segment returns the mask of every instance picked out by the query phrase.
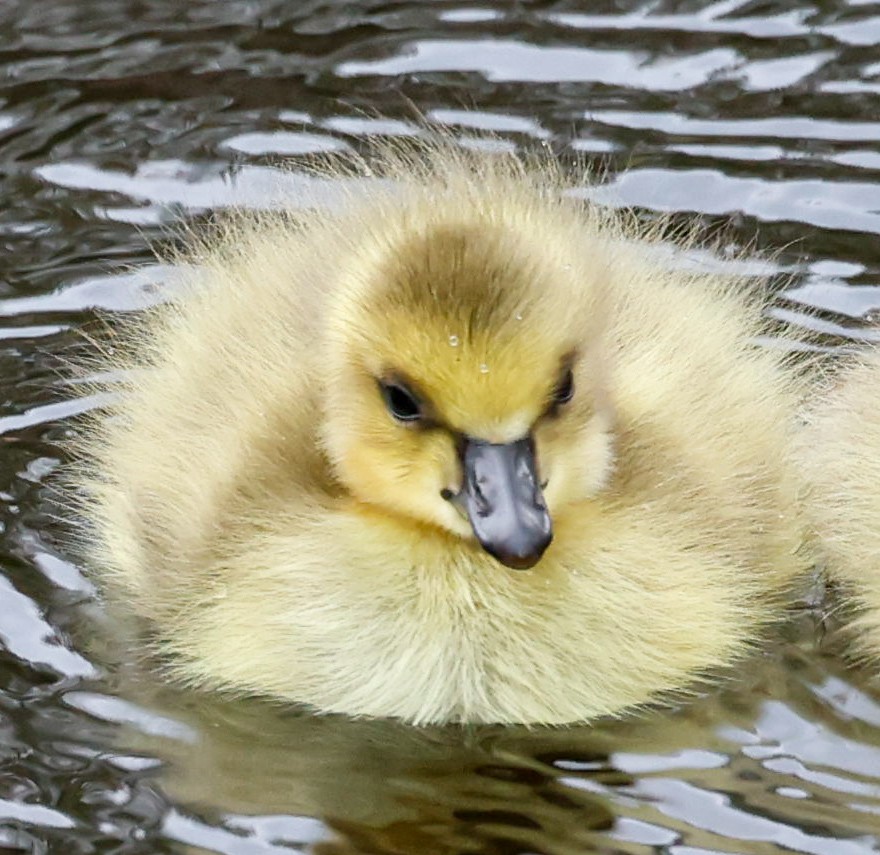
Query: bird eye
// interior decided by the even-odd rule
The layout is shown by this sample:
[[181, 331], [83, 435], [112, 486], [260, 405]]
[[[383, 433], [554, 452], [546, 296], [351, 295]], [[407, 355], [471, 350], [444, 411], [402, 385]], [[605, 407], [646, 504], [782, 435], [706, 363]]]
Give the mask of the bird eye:
[[554, 391], [553, 396], [553, 405], [558, 406], [568, 403], [572, 399], [574, 392], [574, 381], [572, 369], [568, 369]]
[[557, 405], [566, 404], [574, 397], [574, 375], [569, 367], [559, 384], [553, 391], [553, 403]]
[[392, 416], [400, 422], [414, 422], [420, 420], [423, 415], [421, 404], [415, 395], [404, 386], [398, 383], [387, 383], [380, 383], [381, 391], [387, 407]]

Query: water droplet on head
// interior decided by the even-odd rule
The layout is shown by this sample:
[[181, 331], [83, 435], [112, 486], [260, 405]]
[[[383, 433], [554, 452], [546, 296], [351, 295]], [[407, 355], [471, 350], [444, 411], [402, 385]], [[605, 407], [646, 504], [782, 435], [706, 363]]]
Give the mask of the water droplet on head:
[[489, 368], [487, 364], [484, 363], [480, 365], [479, 369], [482, 374], [486, 374], [489, 372]]
[[459, 338], [455, 335], [449, 335], [448, 342], [451, 347], [457, 347], [459, 343]]

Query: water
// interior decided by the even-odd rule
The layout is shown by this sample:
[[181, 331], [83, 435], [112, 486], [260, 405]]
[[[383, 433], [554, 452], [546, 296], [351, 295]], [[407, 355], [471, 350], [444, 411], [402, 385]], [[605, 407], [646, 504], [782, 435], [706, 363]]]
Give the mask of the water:
[[847, 670], [824, 635], [823, 609], [803, 607], [779, 642], [724, 687], [675, 712], [586, 728], [533, 731], [499, 728], [416, 730], [390, 723], [309, 717], [254, 701], [226, 701], [165, 686], [107, 639], [91, 585], [59, 545], [47, 478], [58, 468], [71, 417], [82, 404], [63, 403], [62, 366], [99, 311], [123, 312], [155, 300], [170, 271], [151, 262], [150, 243], [167, 239], [169, 223], [231, 204], [266, 206], [283, 194], [304, 197], [310, 182], [272, 169], [277, 160], [344, 148], [361, 149], [369, 137], [413, 134], [413, 107], [477, 146], [480, 130], [496, 131], [504, 147], [547, 146], [564, 157], [582, 156], [605, 177], [600, 198], [698, 223], [733, 256], [745, 248], [779, 289], [776, 313], [832, 347], [856, 338], [875, 339], [880, 299], [880, 5], [867, 2], [537, 2], [179, 2], [175, 0], [6, 0], [0, 7], [0, 259], [0, 851], [50, 853], [446, 853], [806, 853], [852, 855], [880, 850], [880, 696], [863, 671]]

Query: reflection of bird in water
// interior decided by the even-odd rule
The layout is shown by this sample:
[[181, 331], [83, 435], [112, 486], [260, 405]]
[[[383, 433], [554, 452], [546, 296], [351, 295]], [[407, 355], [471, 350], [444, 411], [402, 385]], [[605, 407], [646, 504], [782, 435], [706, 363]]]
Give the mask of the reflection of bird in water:
[[[209, 805], [208, 826], [259, 830], [261, 818], [275, 817], [255, 839], [276, 840], [279, 853], [310, 839], [296, 834], [307, 824], [311, 839], [324, 836], [308, 849], [317, 853], [480, 853], [583, 851], [605, 851], [646, 827], [680, 833], [692, 846], [718, 852], [728, 840], [722, 823], [716, 831], [699, 799], [683, 818], [664, 813], [689, 789], [715, 799], [726, 792], [735, 804], [783, 818], [799, 808], [783, 793], [795, 780], [747, 751], [762, 739], [782, 738], [778, 751], [787, 752], [786, 739], [800, 739], [802, 730], [791, 730], [793, 721], [815, 722], [849, 740], [859, 733], [859, 722], [822, 713], [812, 688], [829, 679], [827, 665], [788, 645], [777, 655], [757, 659], [746, 678], [674, 712], [608, 722], [591, 727], [525, 729], [520, 727], [410, 728], [389, 720], [363, 720], [295, 714], [255, 701], [229, 702], [154, 686], [123, 687], [127, 698], [190, 726], [192, 742], [142, 736], [135, 750], [168, 759], [160, 784], [184, 815]], [[812, 651], [812, 619], [805, 615], [803, 650]], [[296, 820], [296, 816], [320, 818], [324, 829]], [[864, 814], [864, 832], [869, 833], [877, 818]], [[801, 808], [816, 815], [816, 802], [809, 798]], [[782, 717], [774, 728], [777, 707]]]
[[[621, 219], [563, 195], [561, 178], [549, 167], [530, 172], [518, 159], [463, 153], [445, 144], [387, 154], [379, 169], [391, 182], [350, 188], [344, 210], [301, 216], [243, 214], [222, 238], [192, 249], [198, 267], [189, 296], [152, 314], [135, 336], [137, 348], [123, 400], [96, 433], [92, 513], [97, 518], [97, 562], [134, 610], [150, 619], [174, 672], [191, 683], [300, 701], [320, 709], [418, 722], [568, 722], [621, 711], [679, 689], [742, 655], [778, 611], [790, 580], [804, 567], [788, 455], [790, 419], [798, 392], [779, 352], [754, 346], [762, 308], [741, 283], [660, 264], [653, 237], [636, 241]], [[330, 170], [342, 182], [344, 163]]]
[[[559, 772], [542, 760], [512, 755], [531, 743], [538, 753], [563, 743], [560, 730], [542, 735], [527, 730], [484, 726], [468, 730], [457, 728], [414, 728], [389, 720], [361, 720], [286, 712], [255, 700], [232, 702], [175, 692], [146, 684], [125, 687], [126, 694], [185, 728], [190, 737], [179, 741], [138, 733], [126, 749], [168, 758], [161, 785], [183, 815], [210, 804], [211, 814], [231, 817], [226, 826], [246, 830], [251, 816], [318, 817], [326, 829], [309, 852], [442, 853], [508, 851], [504, 841], [532, 841], [531, 851], [543, 851], [549, 839], [579, 840], [611, 827], [614, 818], [604, 798], [571, 788], [556, 780]], [[277, 823], [278, 840], [296, 842], [297, 823]], [[590, 730], [580, 729], [580, 740], [590, 743]], [[601, 743], [589, 749], [600, 763]], [[175, 840], [176, 825], [167, 826], [165, 834]], [[497, 740], [508, 745], [497, 753], [491, 745]]]

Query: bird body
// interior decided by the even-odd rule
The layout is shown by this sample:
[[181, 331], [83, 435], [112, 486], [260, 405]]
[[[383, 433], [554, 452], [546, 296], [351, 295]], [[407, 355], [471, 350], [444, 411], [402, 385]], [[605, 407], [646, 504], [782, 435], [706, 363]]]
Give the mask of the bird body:
[[240, 216], [221, 237], [195, 243], [185, 292], [147, 315], [132, 334], [123, 393], [92, 431], [87, 513], [94, 521], [93, 561], [115, 595], [151, 621], [157, 644], [178, 676], [194, 684], [303, 702], [321, 711], [396, 717], [418, 724], [457, 721], [560, 723], [611, 714], [679, 692], [743, 655], [780, 611], [794, 578], [806, 567], [789, 450], [800, 385], [780, 351], [754, 344], [764, 329], [761, 300], [741, 282], [662, 263], [656, 237], [640, 235], [619, 216], [563, 193], [564, 179], [551, 168], [534, 169], [516, 159], [455, 151], [449, 144], [387, 153], [378, 168], [385, 182], [350, 182], [343, 206], [334, 210]]
[[805, 504], [809, 521], [814, 529], [822, 562], [828, 579], [842, 589], [840, 600], [848, 617], [845, 624], [854, 643], [848, 648], [856, 657], [876, 665], [880, 660], [880, 479], [880, 351], [860, 352], [816, 394], [807, 417], [807, 425], [798, 440], [800, 463], [808, 485]]

